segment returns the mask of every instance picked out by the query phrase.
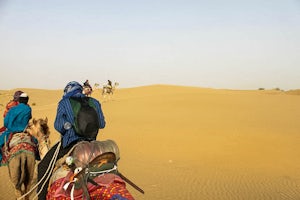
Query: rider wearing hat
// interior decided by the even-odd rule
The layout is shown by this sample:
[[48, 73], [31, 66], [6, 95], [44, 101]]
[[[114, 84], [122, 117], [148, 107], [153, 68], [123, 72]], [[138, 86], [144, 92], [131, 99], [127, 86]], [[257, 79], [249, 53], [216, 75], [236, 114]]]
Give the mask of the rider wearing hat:
[[[15, 106], [9, 109], [4, 119], [4, 125], [7, 129], [0, 135], [0, 145], [1, 149], [2, 147], [6, 141], [10, 138], [10, 135], [14, 133], [23, 132], [26, 128], [28, 124], [30, 119], [32, 118], [32, 112], [31, 107], [27, 104], [29, 99], [28, 95], [24, 92], [20, 94], [18, 101], [18, 105]], [[0, 160], [2, 160], [2, 153], [0, 153]]]

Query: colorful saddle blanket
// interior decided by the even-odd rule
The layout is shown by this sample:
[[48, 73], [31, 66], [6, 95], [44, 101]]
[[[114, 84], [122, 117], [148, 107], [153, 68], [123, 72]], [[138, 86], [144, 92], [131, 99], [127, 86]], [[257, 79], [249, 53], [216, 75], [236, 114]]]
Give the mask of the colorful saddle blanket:
[[56, 162], [56, 166], [51, 178], [47, 195], [47, 199], [56, 200], [77, 200], [82, 199], [85, 195], [82, 186], [84, 185], [87, 189], [91, 200], [109, 200], [113, 199], [132, 200], [134, 199], [127, 189], [124, 180], [117, 175], [117, 162], [119, 158], [119, 149], [115, 142], [111, 140], [107, 140], [105, 141], [93, 141], [91, 142], [83, 141], [74, 146], [74, 148], [70, 150], [70, 152]]
[[18, 133], [10, 134], [10, 136], [8, 140], [2, 148], [3, 156], [2, 160], [1, 165], [7, 165], [10, 160], [11, 159], [16, 155], [20, 153], [25, 152], [33, 155], [34, 156], [38, 156], [38, 149], [36, 144], [34, 141], [32, 136], [27, 133], [25, 133], [21, 132], [23, 133]]

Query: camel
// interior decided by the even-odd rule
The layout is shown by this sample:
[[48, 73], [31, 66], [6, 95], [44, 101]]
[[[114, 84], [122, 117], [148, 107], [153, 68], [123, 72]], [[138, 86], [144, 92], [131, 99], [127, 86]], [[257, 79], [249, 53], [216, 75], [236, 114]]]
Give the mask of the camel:
[[108, 85], [104, 85], [102, 91], [102, 95], [104, 98], [105, 99], [108, 95], [109, 99], [113, 94], [115, 90], [119, 85], [118, 81], [117, 83], [116, 81], [113, 86]]
[[38, 147], [41, 160], [46, 154], [49, 151], [51, 144], [49, 139], [50, 133], [48, 125], [48, 119], [47, 117], [44, 119], [40, 118], [36, 120], [37, 119], [33, 119], [32, 122], [29, 123], [29, 127], [27, 128], [27, 132], [28, 132], [32, 135], [37, 138], [38, 142]]
[[[41, 119], [33, 119], [32, 122], [29, 123], [29, 128], [27, 129], [27, 133], [28, 132], [36, 138], [37, 138], [38, 142], [38, 147], [40, 159], [42, 160], [46, 154], [50, 149], [51, 144], [49, 139], [50, 133], [48, 125], [48, 118], [46, 117], [45, 119], [39, 118]], [[31, 194], [29, 193], [34, 190], [37, 186], [36, 184], [37, 184], [38, 171], [37, 167], [40, 161], [36, 161], [35, 165], [34, 174], [32, 182], [32, 187], [30, 192], [27, 193]]]
[[[49, 129], [47, 124], [48, 120], [47, 119], [39, 119], [37, 120], [33, 119], [29, 124], [27, 128], [24, 132], [14, 133], [9, 139], [2, 149], [3, 153], [3, 163], [8, 165], [9, 172], [9, 176], [15, 190], [15, 194], [18, 199], [22, 199], [24, 197], [25, 200], [29, 199], [28, 193], [30, 193], [29, 189], [30, 189], [34, 175], [35, 167], [36, 160], [39, 155], [39, 148], [43, 152], [40, 157], [43, 157], [43, 153], [47, 151], [43, 149], [49, 145], [48, 141], [49, 133]], [[39, 146], [38, 142], [41, 142]]]

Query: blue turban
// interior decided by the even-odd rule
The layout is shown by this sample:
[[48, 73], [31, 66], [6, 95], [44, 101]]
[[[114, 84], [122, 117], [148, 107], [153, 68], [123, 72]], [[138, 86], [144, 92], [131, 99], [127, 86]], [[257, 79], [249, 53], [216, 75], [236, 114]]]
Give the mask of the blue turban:
[[84, 97], [84, 94], [82, 94], [83, 89], [82, 85], [75, 81], [72, 81], [68, 83], [64, 89], [64, 93], [63, 98], [76, 97]]

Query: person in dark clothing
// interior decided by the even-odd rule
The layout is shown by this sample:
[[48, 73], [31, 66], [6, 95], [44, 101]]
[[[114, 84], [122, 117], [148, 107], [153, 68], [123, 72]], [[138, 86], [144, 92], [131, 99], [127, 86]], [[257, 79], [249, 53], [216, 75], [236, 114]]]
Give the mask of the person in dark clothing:
[[89, 80], [87, 80], [83, 83], [83, 87], [89, 87], [92, 91], [92, 88], [89, 82]]
[[112, 88], [112, 83], [109, 79], [108, 81], [108, 87], [111, 88]]
[[93, 91], [92, 87], [89, 82], [89, 80], [86, 80], [83, 84], [83, 92], [86, 96], [90, 96], [91, 95]]
[[[70, 98], [87, 98], [85, 94], [83, 94], [83, 87], [77, 81], [72, 81], [67, 84], [64, 90], [64, 94], [58, 105], [56, 117], [54, 124], [55, 129], [61, 134], [61, 139], [58, 143], [53, 146], [41, 161], [38, 166], [38, 181], [47, 176], [50, 172], [46, 172], [50, 164], [51, 166], [51, 161], [54, 157], [54, 162], [63, 156], [70, 151], [72, 147], [80, 141], [88, 140], [85, 137], [77, 135], [73, 127], [74, 123], [74, 116], [70, 100]], [[104, 116], [102, 111], [100, 102], [92, 97], [88, 97], [92, 100], [95, 106], [96, 111], [98, 115], [99, 123], [99, 129], [103, 129], [106, 124]], [[38, 192], [41, 191], [37, 198], [40, 200], [45, 200], [46, 198], [49, 181], [49, 179], [45, 180], [47, 181], [42, 181], [38, 186]], [[57, 157], [55, 159], [55, 153], [58, 149]]]

